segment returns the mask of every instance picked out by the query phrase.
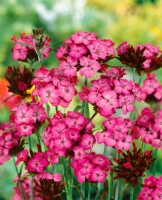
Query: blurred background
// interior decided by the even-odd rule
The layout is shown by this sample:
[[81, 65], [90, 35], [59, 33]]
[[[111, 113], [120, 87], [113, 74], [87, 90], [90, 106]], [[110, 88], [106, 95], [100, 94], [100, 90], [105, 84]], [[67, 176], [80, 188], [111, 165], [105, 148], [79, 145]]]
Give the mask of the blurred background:
[[[3, 77], [7, 66], [12, 65], [16, 66], [18, 62], [12, 60], [12, 55], [11, 51], [12, 47], [11, 37], [14, 35], [19, 38], [19, 34], [24, 32], [30, 34], [34, 28], [44, 28], [45, 34], [52, 39], [53, 48], [57, 50], [58, 46], [55, 43], [61, 42], [77, 31], [90, 31], [94, 32], [102, 38], [109, 38], [114, 41], [117, 47], [122, 41], [127, 41], [131, 44], [151, 43], [162, 47], [162, 0], [83, 0], [6, 0], [0, 0], [0, 103], [7, 94], [6, 85], [7, 83]], [[12, 166], [12, 160], [0, 167], [0, 200], [7, 200], [11, 199], [13, 183], [12, 182], [13, 177], [16, 175], [15, 170]], [[0, 105], [0, 122], [8, 120], [9, 112], [9, 105]], [[51, 67], [57, 66], [57, 62], [55, 61], [54, 54], [51, 53], [50, 58], [45, 61], [44, 65]], [[158, 80], [162, 82], [162, 78], [158, 72]], [[161, 172], [157, 170], [157, 174]]]

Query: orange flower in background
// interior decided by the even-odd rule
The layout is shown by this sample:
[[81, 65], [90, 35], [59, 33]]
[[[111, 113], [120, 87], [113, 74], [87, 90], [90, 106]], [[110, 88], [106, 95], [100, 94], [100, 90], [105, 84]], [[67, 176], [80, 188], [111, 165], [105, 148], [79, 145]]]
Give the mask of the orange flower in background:
[[[18, 95], [12, 96], [11, 98], [8, 97], [12, 95], [12, 93], [8, 92], [8, 88], [7, 86], [9, 85], [7, 80], [4, 78], [0, 78], [0, 107], [5, 106], [9, 107], [10, 109], [17, 105], [19, 105], [17, 104], [21, 101], [22, 97]], [[8, 100], [5, 99], [9, 98]]]

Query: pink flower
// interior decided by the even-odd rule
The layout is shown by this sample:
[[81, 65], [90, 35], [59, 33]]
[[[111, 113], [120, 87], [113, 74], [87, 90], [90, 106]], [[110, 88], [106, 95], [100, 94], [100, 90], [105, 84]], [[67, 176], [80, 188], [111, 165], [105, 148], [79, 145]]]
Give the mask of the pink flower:
[[82, 92], [79, 92], [79, 96], [81, 100], [87, 100], [87, 95], [88, 97], [89, 92], [88, 88], [85, 86], [82, 87]]
[[57, 173], [56, 172], [53, 176], [54, 181], [57, 182], [61, 182], [62, 178], [61, 174]]
[[91, 42], [96, 40], [97, 38], [97, 37], [94, 33], [90, 32], [85, 32], [82, 31], [78, 32], [72, 35], [71, 37], [75, 44], [82, 44], [83, 43], [85, 45], [89, 45]]
[[77, 70], [76, 66], [77, 66], [78, 63], [77, 62], [76, 58], [73, 58], [69, 56], [66, 58], [66, 60], [61, 61], [60, 66], [59, 64], [60, 68], [60, 69], [64, 70], [64, 74], [68, 77], [76, 76]]
[[56, 58], [61, 59], [65, 56], [68, 52], [67, 48], [63, 46], [59, 47], [59, 48], [56, 53]]
[[162, 193], [161, 189], [157, 188], [152, 194], [152, 196], [154, 199], [155, 200], [162, 200]]
[[106, 59], [107, 55], [107, 45], [103, 44], [103, 42], [98, 40], [95, 40], [97, 41], [93, 41], [89, 46], [88, 44], [88, 49], [89, 49], [93, 59], [97, 59], [96, 60], [100, 58], [102, 59]]
[[73, 98], [76, 94], [76, 90], [72, 84], [68, 84], [70, 85], [60, 85], [58, 89], [59, 94], [65, 101], [70, 102], [71, 102]]
[[46, 117], [48, 117], [43, 106], [38, 103], [34, 102], [32, 103], [30, 108], [32, 109], [33, 113], [32, 114], [32, 118], [35, 124], [37, 121], [39, 122], [41, 122], [46, 121], [44, 120], [48, 118]]
[[78, 59], [82, 57], [83, 55], [87, 53], [87, 49], [86, 49], [85, 45], [80, 44], [76, 45], [75, 44], [71, 44], [70, 47], [70, 51], [69, 55], [74, 58]]
[[134, 101], [134, 96], [132, 95], [124, 95], [120, 97], [119, 102], [120, 105], [122, 109], [123, 114], [127, 114], [128, 112], [132, 112], [134, 109], [133, 103]]
[[[37, 59], [37, 55], [36, 50], [37, 48], [34, 40], [32, 35], [27, 35], [24, 33], [20, 35], [20, 39], [16, 39], [16, 37], [13, 37], [12, 40], [14, 42], [13, 51], [13, 59], [15, 60], [26, 61], [27, 59], [31, 59], [31, 60], [35, 59], [35, 60]], [[49, 48], [48, 47], [50, 43], [50, 38], [46, 37], [42, 39], [45, 41], [42, 41], [43, 45], [43, 47], [41, 48], [39, 48], [39, 50], [41, 54], [42, 58], [48, 57], [49, 53], [51, 49]]]
[[146, 95], [150, 95], [151, 94], [154, 92], [155, 92], [155, 91], [160, 85], [160, 84], [155, 78], [155, 74], [153, 74], [147, 73], [147, 77], [144, 81], [143, 83], [142, 90]]
[[97, 182], [103, 183], [105, 179], [107, 176], [106, 172], [105, 171], [101, 171], [103, 170], [99, 167], [95, 168], [92, 172], [92, 176], [91, 177], [92, 181]]
[[101, 66], [97, 60], [96, 62], [96, 60], [89, 57], [84, 57], [86, 56], [80, 58], [80, 65], [83, 66], [80, 70], [79, 69], [81, 75], [87, 77], [87, 78], [91, 78], [94, 74], [94, 72], [99, 70], [101, 67]]
[[82, 137], [80, 145], [86, 150], [90, 149], [91, 150], [95, 142], [95, 137], [94, 136], [89, 134], [86, 134]]
[[120, 79], [122, 80], [114, 80], [115, 90], [117, 93], [122, 94], [126, 94], [126, 95], [130, 94], [132, 90], [132, 86], [131, 82], [128, 81], [124, 79]]
[[28, 162], [26, 168], [29, 172], [42, 173], [43, 173], [45, 169], [48, 165], [49, 164], [46, 156], [44, 156], [46, 155], [40, 152], [39, 152], [35, 154], [34, 155]]
[[50, 164], [57, 164], [59, 161], [59, 157], [57, 153], [55, 151], [51, 150], [48, 150], [44, 153], [49, 157], [50, 161]]
[[75, 159], [79, 160], [83, 159], [85, 155], [84, 148], [81, 146], [77, 146], [72, 150], [74, 151]]
[[[18, 60], [22, 61], [26, 60], [28, 52], [28, 50], [26, 46], [23, 46], [17, 43], [14, 45], [13, 52], [13, 58], [14, 60]], [[17, 42], [19, 42], [23, 43], [23, 41], [21, 40], [17, 40]]]
[[130, 47], [130, 43], [129, 45], [127, 42], [123, 42], [117, 47], [116, 51], [117, 50], [118, 55], [121, 55], [127, 52]]
[[107, 56], [111, 56], [109, 57], [114, 56], [115, 52], [114, 46], [114, 42], [112, 40], [108, 39], [104, 39], [100, 41], [107, 46], [107, 52], [106, 50]]
[[19, 108], [16, 110], [15, 115], [15, 122], [16, 124], [20, 124], [24, 123], [29, 124], [34, 122], [32, 118], [33, 111], [32, 110], [30, 107], [28, 107], [26, 103], [22, 103], [24, 104], [21, 104]]
[[131, 168], [131, 166], [130, 162], [127, 162], [122, 165], [127, 169]]
[[43, 104], [48, 102], [55, 106], [57, 106], [59, 104], [58, 93], [58, 92], [52, 84], [49, 84], [39, 90], [39, 94], [41, 99], [41, 103]]
[[100, 97], [96, 103], [98, 107], [99, 106], [100, 108], [104, 108], [108, 110], [109, 111], [110, 111], [114, 108], [117, 108], [118, 104], [117, 97], [116, 93], [113, 91], [107, 91], [103, 92], [101, 97]]
[[45, 83], [49, 83], [52, 79], [52, 77], [50, 75], [50, 71], [46, 68], [43, 66], [41, 66], [36, 72], [35, 77], [32, 81], [32, 84]]
[[154, 129], [157, 131], [159, 131], [162, 135], [162, 115], [157, 115], [157, 117], [155, 119]]
[[[98, 143], [101, 144], [105, 142], [106, 138], [108, 138], [109, 134], [107, 131], [102, 131], [104, 132], [97, 132], [96, 135], [95, 135]], [[114, 140], [114, 144], [111, 146], [114, 146], [115, 142]]]
[[28, 151], [29, 150], [25, 149], [24, 150], [20, 152], [17, 156], [17, 158], [16, 165], [17, 165], [22, 161], [26, 162], [25, 161], [27, 160], [28, 156]]
[[26, 85], [23, 81], [19, 81], [21, 82], [18, 82], [18, 87], [20, 91], [25, 91], [27, 88], [28, 87], [27, 84]]
[[34, 127], [31, 125], [23, 123], [24, 124], [21, 124], [17, 125], [17, 129], [19, 134], [20, 134], [21, 138], [23, 136], [28, 136], [32, 134]]
[[151, 59], [147, 59], [147, 60], [143, 62], [143, 68], [146, 69], [150, 68], [150, 67], [152, 60]]

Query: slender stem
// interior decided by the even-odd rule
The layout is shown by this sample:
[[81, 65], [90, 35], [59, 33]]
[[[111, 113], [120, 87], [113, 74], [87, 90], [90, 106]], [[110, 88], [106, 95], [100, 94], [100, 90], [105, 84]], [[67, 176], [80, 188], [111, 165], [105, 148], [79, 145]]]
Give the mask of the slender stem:
[[29, 149], [32, 149], [32, 143], [31, 136], [29, 136]]
[[[81, 191], [84, 197], [85, 195], [85, 183], [82, 183], [81, 186]], [[81, 198], [82, 200], [82, 197]]]
[[[157, 166], [157, 159], [156, 159], [153, 166], [153, 175], [155, 175]], [[155, 149], [154, 154], [154, 158], [157, 158], [158, 154], [158, 149]]]
[[30, 200], [33, 200], [33, 177], [31, 177], [30, 184]]
[[[33, 178], [31, 178], [30, 185], [30, 200], [33, 200]], [[30, 135], [29, 137], [29, 149], [33, 150], [32, 149], [32, 140]]]
[[124, 196], [124, 194], [129, 184], [128, 183], [124, 185], [123, 191], [121, 197], [122, 200]]
[[55, 106], [55, 110], [57, 114], [58, 111], [58, 106]]
[[108, 146], [104, 145], [104, 150], [103, 155], [107, 156], [107, 147]]
[[108, 178], [108, 200], [111, 200], [112, 192], [112, 182], [113, 184], [112, 179], [110, 172], [109, 171]]
[[[78, 192], [80, 195], [82, 200], [86, 200], [83, 195], [82, 193], [77, 186], [73, 185], [70, 186], [74, 188], [78, 191]], [[72, 199], [66, 199], [69, 200], [74, 200]]]
[[67, 173], [67, 169], [64, 158], [61, 159], [63, 165], [64, 175], [64, 176], [66, 183], [65, 188], [67, 200], [71, 200], [71, 195], [69, 189], [69, 185]]
[[48, 115], [49, 118], [50, 116], [50, 107], [48, 103], [46, 103], [46, 111]]
[[98, 184], [97, 186], [98, 188], [95, 200], [101, 199], [100, 198], [99, 199], [102, 188], [103, 184], [99, 183]]
[[86, 127], [93, 119], [98, 113], [98, 109], [92, 116], [86, 124], [85, 127], [86, 129]]
[[26, 200], [26, 198], [24, 190], [22, 186], [22, 183], [20, 177], [21, 179], [21, 177], [16, 164], [15, 161], [14, 157], [13, 160], [15, 168], [18, 178], [18, 183], [20, 187], [21, 192], [23, 200]]
[[89, 182], [88, 183], [88, 200], [92, 199], [91, 198], [90, 195], [91, 197], [91, 186]]
[[4, 100], [0, 103], [0, 105], [4, 103], [10, 99], [11, 98], [15, 96], [15, 94], [12, 94], [9, 96]]
[[[118, 179], [116, 184], [115, 195], [115, 200], [118, 200], [120, 192], [119, 189], [120, 191], [120, 179]], [[120, 154], [117, 153], [117, 157], [119, 161], [120, 158]], [[116, 150], [116, 152], [117, 152], [117, 151]]]
[[41, 146], [41, 142], [39, 134], [39, 131], [37, 136], [38, 142], [40, 146], [41, 151], [42, 150]]
[[119, 186], [120, 183], [118, 179], [116, 188], [115, 193], [115, 200], [118, 200], [119, 195], [119, 191], [120, 185]]
[[130, 200], [133, 200], [134, 193], [134, 189], [135, 188], [131, 187], [130, 196]]
[[[85, 113], [86, 105], [86, 101], [82, 101], [82, 105], [81, 112], [83, 115]], [[88, 84], [87, 79], [88, 78], [85, 78], [84, 83], [85, 86], [87, 86], [87, 82]]]

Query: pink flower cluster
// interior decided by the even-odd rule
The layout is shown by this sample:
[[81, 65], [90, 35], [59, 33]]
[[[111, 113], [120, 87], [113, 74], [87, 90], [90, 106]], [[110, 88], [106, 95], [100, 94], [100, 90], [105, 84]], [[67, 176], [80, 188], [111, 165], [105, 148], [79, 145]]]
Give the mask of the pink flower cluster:
[[3, 123], [2, 125], [1, 123], [0, 132], [0, 165], [4, 164], [6, 161], [10, 159], [10, 150], [14, 147], [18, 145], [19, 136], [18, 138], [15, 130], [15, 129], [12, 125], [12, 124]]
[[157, 114], [155, 114], [152, 112], [151, 112], [149, 108], [144, 108], [141, 113], [141, 115], [137, 118], [135, 126], [133, 130], [133, 132], [136, 136], [137, 138], [140, 137], [141, 137], [141, 139], [144, 143], [152, 145], [155, 148], [161, 148], [162, 150], [162, 110], [159, 110]]
[[44, 108], [39, 102], [33, 101], [29, 103], [23, 103], [13, 109], [12, 110], [13, 114], [12, 112], [10, 119], [14, 126], [16, 127], [17, 133], [19, 137], [20, 138], [24, 136], [28, 136], [30, 135], [36, 130], [37, 126], [38, 125], [42, 123], [47, 119], [47, 115]]
[[[110, 70], [106, 70], [106, 75], [102, 75], [98, 80], [94, 80], [92, 81], [92, 85], [89, 89], [84, 86], [82, 92], [79, 93], [80, 98], [81, 100], [85, 100], [94, 105], [99, 109], [99, 112], [101, 116], [108, 117], [115, 113], [116, 108], [117, 109], [122, 109], [123, 114], [127, 114], [128, 112], [132, 112], [134, 109], [134, 105], [133, 105], [135, 100], [140, 101], [144, 100], [143, 99], [143, 95], [141, 91], [140, 86], [132, 81], [127, 80], [122, 78], [124, 74], [123, 72], [124, 71], [119, 68], [114, 68]], [[116, 75], [117, 73], [117, 76], [113, 76]]]
[[107, 176], [107, 171], [110, 170], [111, 170], [111, 161], [106, 157], [101, 154], [97, 154], [94, 152], [86, 153], [82, 147], [76, 147], [74, 150], [75, 155], [72, 159], [71, 166], [74, 170], [74, 173], [79, 183], [82, 183], [86, 181], [93, 182], [98, 182], [103, 183], [105, 179]]
[[[125, 55], [127, 55], [128, 52], [131, 51], [131, 48], [137, 53], [138, 48], [140, 51], [141, 49], [142, 54], [141, 56], [143, 57], [139, 57], [139, 58], [142, 63], [142, 67], [145, 69], [149, 69], [151, 66], [153, 62], [157, 62], [158, 60], [158, 55], [161, 53], [159, 47], [157, 46], [155, 46], [151, 44], [143, 44], [137, 45], [134, 47], [132, 47], [129, 43], [125, 42], [122, 42], [117, 48], [117, 52], [119, 56], [119, 57]], [[138, 54], [137, 57], [139, 56]], [[138, 63], [133, 63], [136, 64]]]
[[43, 173], [45, 169], [49, 164], [48, 159], [45, 153], [39, 152], [35, 153], [34, 154], [31, 158], [27, 160], [26, 166], [26, 170], [30, 172], [33, 172], [37, 174], [38, 172], [38, 174]]
[[162, 198], [162, 177], [157, 178], [151, 175], [151, 176], [147, 177], [149, 178], [144, 179], [144, 184], [142, 188], [142, 190], [139, 194], [137, 198], [139, 199], [137, 200], [161, 200]]
[[[16, 60], [25, 61], [29, 59], [30, 60], [32, 60], [34, 57], [37, 58], [37, 51], [35, 42], [32, 35], [26, 35], [25, 33], [21, 33], [23, 34], [20, 34], [20, 38], [18, 40], [14, 35], [12, 38], [13, 43], [14, 41], [14, 45], [12, 50], [13, 54], [13, 59]], [[41, 48], [42, 58], [48, 57], [48, 56], [50, 52], [50, 48], [48, 47], [50, 44], [51, 39], [47, 37], [46, 36], [43, 42], [44, 46]]]
[[[30, 199], [31, 189], [31, 185], [30, 187], [31, 182], [30, 179], [26, 178], [22, 178], [24, 179], [21, 179], [21, 182], [24, 193], [26, 199]], [[13, 200], [21, 200], [25, 199], [23, 198], [21, 189], [19, 183], [18, 186], [14, 187], [13, 190], [14, 188]], [[39, 197], [37, 192], [36, 192], [33, 187], [33, 200], [41, 200], [43, 199]], [[18, 177], [15, 177], [14, 180], [14, 182], [18, 183], [19, 182]]]
[[56, 54], [56, 57], [61, 61], [59, 65], [59, 66], [64, 72], [66, 76], [70, 77], [75, 76], [77, 75], [77, 71], [79, 71], [81, 75], [90, 78], [94, 75], [94, 73], [101, 69], [102, 63], [106, 62], [114, 56], [115, 52], [114, 47], [114, 43], [109, 39], [105, 39], [101, 40], [97, 39], [97, 37], [94, 33], [86, 32], [77, 32], [64, 41], [65, 46], [61, 46], [58, 50]]
[[154, 99], [161, 102], [162, 104], [162, 84], [154, 77], [157, 75], [153, 74], [147, 73], [147, 78], [143, 81], [142, 90], [142, 91], [145, 96], [144, 98], [147, 102], [147, 100], [149, 101], [150, 99], [150, 101]]
[[148, 69], [150, 68], [153, 61], [156, 60], [157, 56], [160, 54], [160, 50], [158, 46], [154, 46], [154, 45], [147, 43], [149, 44], [143, 44], [137, 45], [136, 44], [135, 49], [140, 48], [140, 50], [144, 50], [143, 52], [143, 56], [144, 56], [146, 60], [144, 61], [143, 66], [144, 69]]
[[134, 138], [130, 135], [130, 131], [134, 123], [129, 120], [131, 119], [119, 117], [110, 117], [101, 124], [104, 126], [104, 130], [101, 132], [97, 132], [96, 134], [97, 142], [100, 144], [104, 143], [107, 146], [113, 147], [119, 150], [124, 150], [122, 149], [128, 150], [130, 149], [130, 145], [133, 139]]
[[91, 150], [95, 142], [95, 138], [93, 134], [92, 133], [92, 129], [94, 126], [91, 122], [89, 123], [88, 119], [85, 118], [81, 113], [68, 111], [66, 115], [64, 115], [60, 112], [57, 112], [50, 121], [48, 125], [43, 133], [43, 138], [44, 144], [50, 149], [45, 153], [49, 156], [51, 165], [52, 164], [54, 164], [58, 162], [58, 157], [68, 155], [73, 156], [74, 153], [73, 150], [76, 146], [80, 146], [81, 147], [85, 150]]
[[[56, 183], [58, 183], [62, 181], [62, 177], [61, 174], [57, 173], [51, 174], [47, 172], [42, 172], [44, 173], [39, 174], [34, 177], [33, 190], [33, 200], [42, 200], [42, 198], [39, 193], [40, 190], [37, 185], [38, 185], [40, 180], [52, 180]], [[21, 178], [21, 182], [23, 190], [24, 190], [24, 194], [26, 199], [30, 199], [31, 193], [31, 182], [29, 178]], [[14, 189], [13, 200], [23, 200], [21, 189], [19, 183], [18, 177], [15, 177], [14, 180], [14, 182], [18, 183], [18, 186], [14, 187]], [[23, 177], [24, 175], [24, 177], [26, 176], [25, 174], [21, 176]]]
[[34, 84], [36, 88], [33, 93], [32, 95], [35, 96], [39, 96], [40, 98], [40, 103], [43, 104], [48, 102], [52, 104], [53, 106], [57, 106], [61, 105], [63, 107], [67, 107], [72, 100], [74, 96], [75, 96], [77, 92], [74, 85], [76, 82], [76, 77], [72, 77], [70, 78], [66, 76], [62, 70], [58, 68], [54, 68], [51, 70], [46, 69], [45, 67], [41, 67], [36, 71], [36, 75], [32, 82], [32, 84]]
[[44, 173], [38, 174], [35, 176], [35, 179], [40, 180], [38, 179], [43, 179], [54, 180], [54, 182], [61, 182], [62, 181], [62, 177], [61, 174], [57, 173], [51, 174], [48, 172], [42, 172]]

